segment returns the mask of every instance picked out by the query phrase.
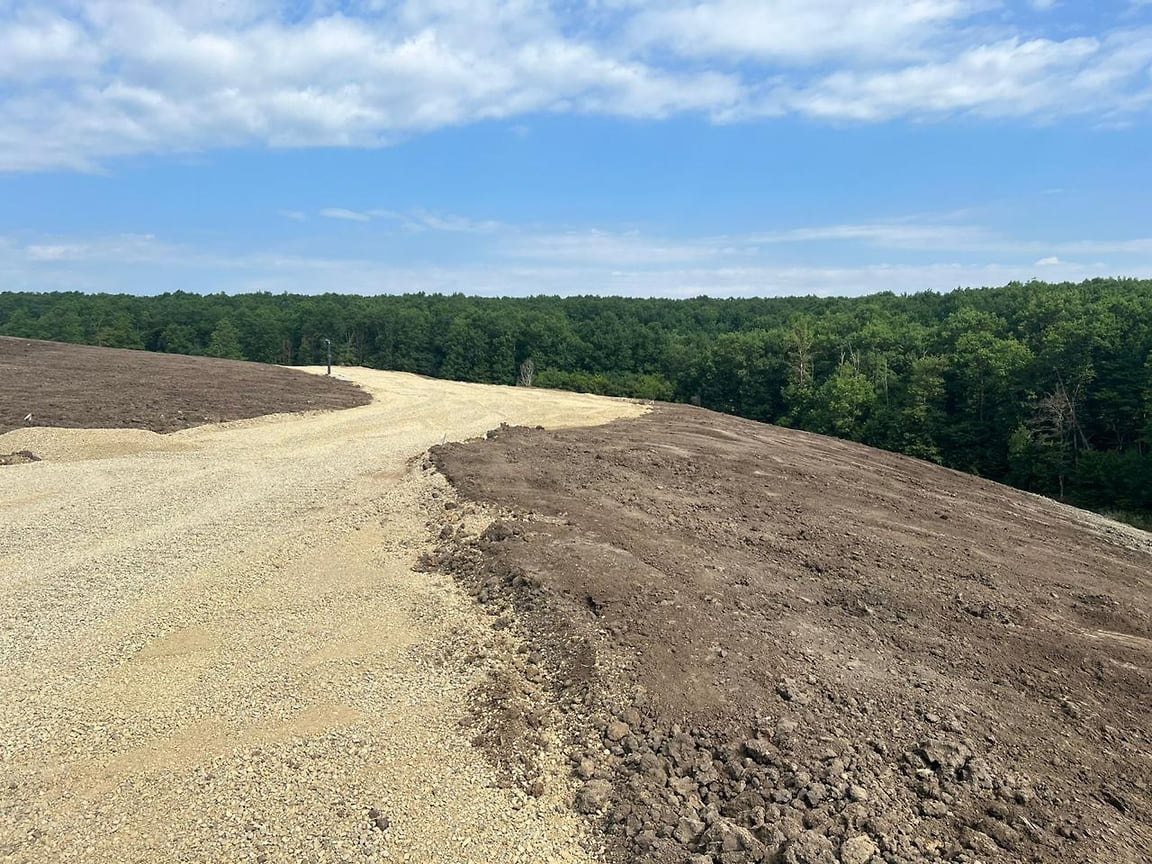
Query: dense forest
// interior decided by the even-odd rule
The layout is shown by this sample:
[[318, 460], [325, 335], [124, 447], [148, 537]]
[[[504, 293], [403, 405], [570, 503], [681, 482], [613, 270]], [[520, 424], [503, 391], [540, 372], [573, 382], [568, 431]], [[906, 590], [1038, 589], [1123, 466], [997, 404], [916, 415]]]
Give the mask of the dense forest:
[[0, 293], [0, 334], [14, 336], [289, 364], [320, 364], [330, 337], [336, 362], [479, 382], [514, 383], [688, 402], [743, 416], [857, 440], [1150, 524], [1152, 514], [1152, 281], [1094, 280], [1079, 284], [1013, 283], [1001, 288], [897, 296], [887, 293], [858, 298], [689, 299], [679, 300], [584, 297], [482, 298], [457, 296], [239, 295], [173, 293], [150, 297], [69, 293]]

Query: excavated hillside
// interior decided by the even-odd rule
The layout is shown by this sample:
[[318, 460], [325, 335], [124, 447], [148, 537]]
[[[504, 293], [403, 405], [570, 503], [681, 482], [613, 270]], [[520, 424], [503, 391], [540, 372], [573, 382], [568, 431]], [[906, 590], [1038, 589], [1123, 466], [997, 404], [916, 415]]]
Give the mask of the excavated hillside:
[[[566, 723], [579, 809], [602, 822], [617, 861], [817, 864], [932, 861], [1146, 862], [1152, 845], [1152, 536], [1054, 502], [931, 465], [849, 443], [683, 407], [663, 406], [645, 416], [577, 430], [502, 428], [482, 440], [433, 448], [433, 460], [463, 497], [500, 516], [479, 536], [468, 532], [450, 501], [439, 520], [440, 543], [424, 564], [453, 573], [488, 610], [496, 627], [525, 639], [526, 664]], [[479, 735], [512, 775], [531, 785], [533, 728], [540, 712], [502, 687], [494, 686], [490, 703], [507, 715]]]

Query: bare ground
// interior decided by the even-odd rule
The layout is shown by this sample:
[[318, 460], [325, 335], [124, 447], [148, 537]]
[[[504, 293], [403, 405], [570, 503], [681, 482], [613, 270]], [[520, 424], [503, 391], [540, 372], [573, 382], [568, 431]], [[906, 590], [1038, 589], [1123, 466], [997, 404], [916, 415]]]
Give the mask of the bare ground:
[[[597, 840], [570, 810], [571, 780], [546, 717], [533, 717], [538, 743], [548, 746], [531, 794], [509, 784], [470, 742], [481, 716], [467, 708], [477, 687], [491, 677], [522, 693], [535, 687], [513, 635], [491, 629], [488, 620], [448, 577], [411, 569], [429, 544], [428, 520], [450, 492], [441, 477], [419, 465], [424, 450], [436, 441], [473, 436], [503, 421], [554, 425], [599, 423], [643, 410], [629, 403], [577, 395], [439, 382], [393, 373], [341, 369], [360, 408], [202, 425], [162, 436], [146, 429], [19, 428], [0, 435], [0, 453], [28, 450], [41, 458], [0, 470], [0, 860], [7, 862], [448, 862], [590, 862], [598, 856]], [[172, 400], [148, 407], [167, 421], [188, 398], [237, 410], [291, 408], [256, 379], [218, 398], [210, 373], [237, 369], [193, 360], [182, 381], [170, 364]], [[102, 372], [85, 387], [59, 378], [45, 403], [68, 411], [64, 391], [85, 395], [78, 408], [86, 422], [150, 420], [125, 413], [133, 394], [107, 393], [115, 412], [101, 413], [102, 388], [112, 386]], [[284, 371], [286, 389], [313, 382], [331, 394], [332, 382]], [[183, 359], [141, 357], [139, 361], [179, 364]], [[114, 367], [124, 355], [96, 352]], [[124, 377], [117, 386], [151, 387]]]
[[[931, 861], [1146, 862], [1152, 841], [1152, 535], [992, 483], [861, 446], [682, 407], [662, 407], [648, 416], [577, 431], [504, 429], [484, 440], [435, 448], [432, 457], [463, 497], [504, 515], [479, 538], [456, 532], [454, 511], [444, 512], [442, 541], [425, 563], [454, 574], [488, 610], [497, 628], [522, 634], [570, 728], [571, 766], [583, 784], [575, 805], [602, 821], [617, 861], [817, 864]], [[494, 752], [515, 743], [505, 768], [530, 782], [532, 731], [519, 704], [498, 690], [494, 702], [509, 708], [507, 724], [490, 724], [487, 742]]]
[[365, 404], [371, 398], [349, 381], [321, 377], [286, 368], [262, 364], [0, 337], [0, 433], [23, 427], [136, 428], [164, 433], [199, 425], [277, 413], [346, 408]]

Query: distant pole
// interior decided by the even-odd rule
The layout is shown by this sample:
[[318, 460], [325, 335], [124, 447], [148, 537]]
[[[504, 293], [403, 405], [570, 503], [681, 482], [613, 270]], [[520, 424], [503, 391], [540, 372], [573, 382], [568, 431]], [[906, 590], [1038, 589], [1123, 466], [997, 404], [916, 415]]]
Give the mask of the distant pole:
[[327, 350], [327, 375], [331, 377], [332, 371], [332, 344], [330, 338], [325, 338], [324, 340]]

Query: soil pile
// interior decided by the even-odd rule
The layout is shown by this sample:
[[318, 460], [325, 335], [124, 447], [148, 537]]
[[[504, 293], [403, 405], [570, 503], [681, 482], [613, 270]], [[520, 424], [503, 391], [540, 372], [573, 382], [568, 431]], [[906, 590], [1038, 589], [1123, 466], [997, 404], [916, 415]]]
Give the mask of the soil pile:
[[205, 424], [278, 413], [347, 408], [368, 404], [371, 396], [350, 383], [272, 365], [0, 337], [0, 434], [22, 427], [111, 428], [138, 428], [163, 433]]
[[1147, 711], [1152, 701], [1152, 536], [1071, 508], [945, 469], [845, 442], [682, 407], [661, 407], [651, 415], [587, 430], [500, 429], [485, 440], [434, 448], [433, 459], [464, 497], [490, 505], [504, 515], [479, 538], [467, 538], [446, 511], [439, 546], [425, 563], [454, 573], [490, 611], [497, 629], [519, 628], [569, 722], [572, 765], [582, 783], [577, 809], [601, 817], [619, 860], [816, 864], [929, 861], [1145, 861], [1152, 844], [1152, 738]]

